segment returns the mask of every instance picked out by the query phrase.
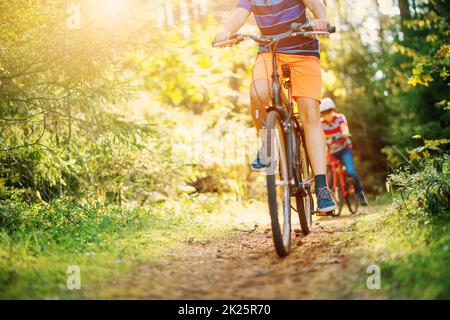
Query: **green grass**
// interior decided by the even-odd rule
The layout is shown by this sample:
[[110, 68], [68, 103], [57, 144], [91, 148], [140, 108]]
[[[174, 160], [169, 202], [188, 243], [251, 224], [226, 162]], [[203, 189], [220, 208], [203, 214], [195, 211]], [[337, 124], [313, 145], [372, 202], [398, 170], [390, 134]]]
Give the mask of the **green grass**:
[[[364, 252], [366, 262], [371, 261], [376, 263], [380, 266], [382, 275], [382, 297], [406, 299], [450, 299], [450, 208], [448, 200], [450, 196], [450, 157], [445, 154], [432, 158], [425, 159], [395, 173], [390, 175], [388, 181], [393, 190], [390, 209], [383, 214], [365, 216], [358, 220], [357, 229], [361, 237], [359, 242], [360, 252]], [[368, 230], [363, 235], [363, 230]]]
[[[66, 200], [59, 200], [49, 204], [32, 205], [20, 203], [6, 203], [0, 205], [0, 280], [0, 299], [64, 299], [90, 297], [95, 296], [95, 287], [101, 283], [121, 276], [140, 262], [150, 262], [172, 247], [182, 245], [190, 238], [201, 239], [211, 238], [228, 230], [225, 226], [214, 223], [215, 219], [210, 219], [210, 212], [221, 206], [221, 201], [213, 197], [208, 199], [182, 198], [177, 201], [128, 210], [113, 206], [80, 206]], [[79, 266], [81, 271], [81, 282], [82, 290], [68, 290], [66, 284], [67, 279], [66, 270], [71, 265]]]
[[[346, 249], [351, 256], [355, 269], [359, 266], [362, 270], [355, 270], [355, 274], [359, 274], [361, 278], [356, 279], [358, 286], [351, 289], [358, 292], [360, 296], [370, 299], [374, 298], [391, 299], [450, 299], [450, 243], [450, 234], [449, 221], [444, 217], [429, 217], [425, 219], [413, 218], [396, 205], [392, 205], [387, 210], [374, 214], [370, 214], [358, 217], [355, 230], [346, 235], [359, 240]], [[381, 272], [381, 290], [368, 290], [365, 286], [367, 275], [365, 269], [372, 264], [379, 265]]]
[[[101, 292], [103, 283], [126, 277], [140, 263], [150, 264], [156, 261], [170, 249], [181, 250], [189, 239], [200, 241], [222, 236], [236, 228], [237, 221], [252, 227], [258, 210], [257, 204], [244, 208], [239, 204], [222, 196], [181, 197], [176, 201], [160, 202], [144, 208], [127, 210], [114, 206], [82, 206], [63, 200], [47, 204], [33, 205], [15, 202], [0, 203], [0, 299], [63, 299], [94, 298], [106, 295]], [[450, 231], [448, 217], [442, 214], [435, 216], [414, 210], [416, 202], [402, 202], [398, 201], [388, 209], [385, 205], [370, 207], [371, 214], [355, 216], [355, 225], [342, 235], [342, 241], [353, 238], [347, 249], [355, 276], [364, 278], [354, 281], [355, 287], [349, 288], [349, 297], [355, 296], [369, 298], [450, 299], [450, 253]], [[382, 290], [370, 291], [365, 286], [365, 268], [374, 263], [381, 267]], [[66, 286], [67, 277], [66, 270], [72, 264], [81, 268], [81, 290], [68, 290]], [[381, 197], [376, 202], [385, 203], [389, 198]]]
[[450, 260], [450, 230], [448, 226], [448, 221], [441, 219], [432, 219], [425, 221], [415, 221], [400, 215], [395, 215], [387, 218], [384, 233], [388, 232], [393, 235], [386, 239], [386, 246], [392, 253], [392, 257], [382, 262], [380, 266], [383, 271], [383, 278], [386, 282], [389, 296], [398, 298], [419, 299], [450, 299], [450, 270], [449, 266]]
[[396, 257], [382, 263], [390, 295], [402, 298], [425, 299], [450, 299], [450, 227], [450, 206], [448, 200], [450, 196], [450, 158], [446, 153], [431, 159], [425, 159], [418, 163], [412, 169], [400, 171], [390, 176], [389, 182], [398, 189], [399, 193], [395, 197], [392, 213], [385, 221], [384, 233], [389, 232], [390, 234], [386, 239], [386, 246], [397, 253]]

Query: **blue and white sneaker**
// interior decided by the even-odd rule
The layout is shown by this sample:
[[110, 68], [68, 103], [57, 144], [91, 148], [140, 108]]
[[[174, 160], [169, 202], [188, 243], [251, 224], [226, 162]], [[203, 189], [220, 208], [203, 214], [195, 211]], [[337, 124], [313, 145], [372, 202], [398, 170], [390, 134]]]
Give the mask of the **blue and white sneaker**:
[[329, 213], [337, 209], [337, 206], [328, 187], [322, 187], [324, 188], [316, 189], [318, 212], [321, 213]]
[[251, 167], [252, 171], [258, 172], [262, 172], [266, 170], [270, 165], [270, 162], [268, 165], [266, 162], [260, 154], [260, 152], [258, 152], [256, 156], [256, 157], [251, 164]]

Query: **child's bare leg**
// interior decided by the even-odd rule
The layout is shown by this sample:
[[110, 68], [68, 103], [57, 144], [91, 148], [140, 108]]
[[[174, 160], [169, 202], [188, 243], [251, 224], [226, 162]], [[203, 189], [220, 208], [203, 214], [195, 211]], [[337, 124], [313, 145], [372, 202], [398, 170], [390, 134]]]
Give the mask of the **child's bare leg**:
[[312, 98], [298, 98], [297, 102], [299, 106], [300, 117], [304, 127], [306, 143], [310, 160], [315, 176], [315, 188], [317, 199], [317, 204], [318, 210], [321, 214], [326, 214], [336, 209], [336, 204], [327, 186], [326, 175], [326, 167], [327, 163], [326, 158], [326, 142], [320, 119], [320, 113], [319, 102]]
[[326, 174], [326, 143], [320, 119], [320, 112], [319, 103], [317, 100], [310, 98], [305, 98], [301, 97], [296, 99], [299, 106], [300, 117], [304, 128], [307, 148], [314, 174], [316, 175], [321, 175]]
[[266, 110], [265, 112], [266, 107], [270, 105], [271, 98], [270, 97], [271, 88], [270, 81], [266, 80], [255, 80], [252, 85], [250, 90], [251, 104], [251, 112], [255, 127], [259, 136], [259, 129], [260, 131], [264, 125], [263, 121], [266, 116]]
[[256, 159], [252, 162], [251, 166], [253, 170], [260, 171], [265, 169], [268, 164], [269, 160], [266, 159], [267, 149], [267, 143], [261, 135], [260, 130], [264, 128], [264, 120], [266, 116], [266, 107], [270, 105], [270, 90], [270, 81], [266, 80], [257, 80], [253, 82], [251, 89], [251, 112], [255, 127], [257, 131], [257, 135], [261, 138], [261, 145], [258, 153]]

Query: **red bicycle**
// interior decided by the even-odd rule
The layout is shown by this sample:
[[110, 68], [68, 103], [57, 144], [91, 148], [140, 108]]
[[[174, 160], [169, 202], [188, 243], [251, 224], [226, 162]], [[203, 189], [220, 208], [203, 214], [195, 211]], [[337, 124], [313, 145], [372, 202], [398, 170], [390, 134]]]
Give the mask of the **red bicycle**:
[[358, 209], [358, 199], [356, 194], [354, 181], [352, 177], [349, 176], [343, 164], [339, 159], [335, 157], [330, 153], [328, 153], [328, 173], [327, 175], [330, 188], [337, 202], [338, 208], [332, 216], [340, 216], [344, 205], [344, 199], [346, 203], [351, 214], [356, 214]]

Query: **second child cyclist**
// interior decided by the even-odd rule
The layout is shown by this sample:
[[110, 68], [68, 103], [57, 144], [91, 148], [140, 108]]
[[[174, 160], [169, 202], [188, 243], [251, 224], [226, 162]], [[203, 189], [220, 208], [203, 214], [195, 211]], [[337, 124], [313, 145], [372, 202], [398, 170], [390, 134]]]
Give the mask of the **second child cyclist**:
[[355, 185], [355, 191], [359, 198], [362, 205], [367, 207], [368, 203], [364, 193], [362, 184], [354, 163], [353, 157], [352, 144], [350, 138], [350, 134], [347, 121], [345, 115], [337, 112], [335, 102], [330, 98], [323, 99], [320, 107], [322, 118], [322, 124], [329, 150], [332, 156], [340, 160], [345, 167], [348, 174], [353, 178]]

